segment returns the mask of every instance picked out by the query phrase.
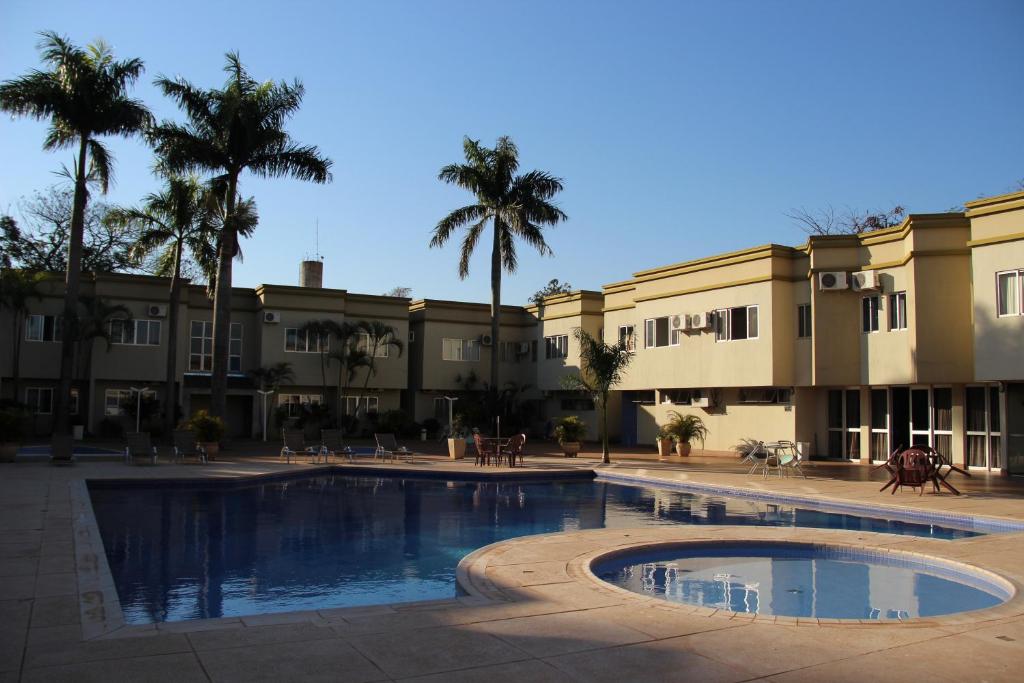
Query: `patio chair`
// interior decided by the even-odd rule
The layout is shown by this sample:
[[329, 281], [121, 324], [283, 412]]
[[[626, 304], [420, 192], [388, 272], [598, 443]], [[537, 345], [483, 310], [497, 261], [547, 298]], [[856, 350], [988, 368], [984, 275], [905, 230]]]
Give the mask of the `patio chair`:
[[761, 469], [763, 474], [767, 475], [768, 461], [768, 452], [763, 441], [758, 441], [743, 457], [741, 462], [752, 465], [748, 471], [748, 475], [753, 474]]
[[183, 464], [188, 457], [195, 457], [198, 462], [206, 465], [208, 461], [205, 449], [198, 443], [194, 432], [190, 430], [174, 430], [172, 434], [172, 438], [174, 454], [174, 459], [178, 462]]
[[934, 481], [934, 469], [929, 457], [929, 453], [918, 447], [913, 447], [905, 450], [896, 457], [896, 481], [892, 490], [892, 494], [906, 486], [919, 489], [919, 495], [923, 494], [924, 487], [930, 482], [938, 489]]
[[316, 457], [317, 453], [317, 449], [306, 445], [304, 433], [302, 430], [297, 430], [285, 429], [283, 432], [283, 446], [280, 453], [280, 458], [285, 458], [286, 462], [290, 464], [290, 460], [292, 456], [298, 457], [302, 454], [310, 455], [311, 459]]
[[343, 440], [342, 431], [338, 429], [325, 429], [321, 431], [321, 452], [324, 456], [325, 464], [330, 456], [338, 457], [347, 456], [349, 462], [353, 462], [353, 452], [351, 448], [344, 445]]
[[413, 462], [413, 452], [403, 446], [399, 446], [394, 433], [387, 433], [379, 434], [375, 433], [376, 449], [373, 457], [380, 457], [383, 461], [388, 459], [395, 460], [405, 456], [408, 462]]
[[74, 443], [73, 436], [69, 434], [65, 435], [61, 435], [53, 434], [51, 443], [50, 462], [55, 465], [69, 465], [74, 464]]
[[497, 459], [497, 450], [495, 442], [484, 438], [478, 433], [474, 433], [473, 436], [476, 452], [475, 461], [475, 465], [485, 465], [490, 463], [492, 459]]
[[521, 465], [524, 464], [524, 449], [526, 441], [526, 434], [520, 433], [511, 438], [506, 451], [509, 458], [509, 465], [514, 468], [517, 457]]
[[158, 455], [156, 447], [152, 446], [150, 434], [145, 432], [128, 432], [126, 436], [125, 461], [128, 465], [134, 463], [140, 458], [144, 461], [148, 460], [150, 464], [157, 464]]
[[776, 457], [780, 475], [784, 476], [787, 471], [792, 472], [797, 472], [805, 479], [806, 475], [802, 469], [801, 464], [803, 457], [800, 447], [796, 443], [789, 441], [779, 443], [785, 445], [783, 450], [777, 453]]

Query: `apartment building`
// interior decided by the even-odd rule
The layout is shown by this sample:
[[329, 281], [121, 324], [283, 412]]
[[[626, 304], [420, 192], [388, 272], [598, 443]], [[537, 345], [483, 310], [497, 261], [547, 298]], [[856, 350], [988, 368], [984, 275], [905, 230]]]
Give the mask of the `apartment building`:
[[[203, 287], [187, 284], [183, 287], [176, 331], [168, 329], [168, 279], [136, 275], [102, 274], [83, 282], [83, 297], [119, 308], [103, 324], [110, 344], [100, 337], [80, 344], [75, 370], [72, 407], [74, 421], [95, 434], [103, 420], [117, 421], [125, 428], [135, 428], [130, 405], [140, 392], [163, 399], [168, 340], [171, 333], [177, 336], [176, 391], [182, 416], [209, 406], [209, 378], [212, 367], [212, 304]], [[290, 364], [294, 378], [269, 398], [268, 413], [276, 406], [296, 415], [303, 404], [321, 402], [325, 376], [321, 363], [321, 341], [301, 331], [309, 320], [353, 321], [377, 320], [393, 326], [402, 339], [408, 335], [408, 299], [358, 294], [320, 286], [320, 262], [303, 263], [302, 286], [262, 285], [253, 289], [233, 288], [226, 422], [231, 436], [255, 436], [261, 432], [263, 402], [249, 373], [282, 361]], [[40, 436], [50, 433], [59, 363], [63, 281], [56, 275], [43, 283], [41, 300], [30, 302], [20, 352], [18, 399], [29, 405], [34, 414], [34, 432]], [[353, 415], [358, 409], [380, 411], [399, 407], [408, 376], [408, 355], [380, 348], [375, 359], [375, 373], [360, 369], [351, 381], [343, 380], [342, 411]], [[0, 352], [0, 397], [14, 398], [11, 339], [5, 335]], [[337, 406], [339, 382], [338, 363], [326, 364], [327, 402]], [[0, 327], [13, 329], [10, 311], [0, 312]], [[330, 351], [330, 340], [323, 345], [324, 359]]]

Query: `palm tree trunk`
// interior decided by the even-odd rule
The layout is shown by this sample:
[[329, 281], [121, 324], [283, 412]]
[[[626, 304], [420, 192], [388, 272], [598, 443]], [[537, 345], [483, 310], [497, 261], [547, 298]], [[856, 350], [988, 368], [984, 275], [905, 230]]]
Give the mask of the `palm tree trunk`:
[[490, 361], [490, 382], [489, 401], [491, 416], [495, 415], [497, 407], [497, 392], [499, 384], [499, 357], [498, 350], [500, 342], [501, 286], [501, 247], [499, 218], [495, 217], [493, 224], [493, 242], [491, 260], [491, 336], [492, 343]]
[[168, 338], [164, 400], [164, 429], [165, 437], [169, 437], [174, 427], [177, 406], [176, 373], [178, 319], [180, 295], [180, 272], [183, 241], [179, 235], [175, 248], [175, 257], [170, 286], [168, 320]]
[[608, 392], [603, 392], [601, 402], [601, 423], [602, 453], [602, 461], [605, 465], [610, 463], [610, 457], [607, 424], [607, 414]]
[[24, 312], [12, 308], [14, 316], [12, 328], [12, 387], [13, 393], [12, 397], [15, 402], [20, 402], [19, 396], [20, 386], [20, 362], [21, 340], [23, 326]]
[[235, 247], [234, 217], [237, 177], [233, 174], [229, 179], [225, 210], [225, 225], [221, 232], [218, 257], [217, 278], [214, 297], [213, 346], [210, 413], [215, 416], [224, 418], [226, 413], [227, 378], [231, 311], [231, 292], [232, 270]]
[[88, 140], [87, 135], [81, 135], [77, 163], [72, 217], [67, 260], [64, 304], [62, 324], [60, 370], [55, 402], [53, 433], [57, 435], [66, 435], [71, 433], [70, 424], [70, 395], [74, 362], [75, 342], [74, 338], [77, 327], [77, 312], [79, 297], [85, 208], [87, 199], [86, 176], [86, 159]]

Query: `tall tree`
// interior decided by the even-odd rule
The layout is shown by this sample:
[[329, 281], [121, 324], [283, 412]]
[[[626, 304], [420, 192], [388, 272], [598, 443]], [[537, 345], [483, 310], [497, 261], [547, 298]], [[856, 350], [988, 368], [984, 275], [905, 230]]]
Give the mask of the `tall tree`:
[[44, 142], [44, 150], [54, 150], [77, 146], [74, 168], [69, 174], [74, 182], [74, 199], [66, 265], [66, 281], [63, 316], [60, 376], [56, 399], [54, 431], [57, 435], [70, 433], [69, 403], [74, 359], [74, 340], [71, 335], [76, 317], [80, 290], [80, 279], [85, 212], [88, 199], [88, 184], [91, 180], [105, 194], [109, 187], [113, 173], [113, 158], [100, 138], [104, 136], [132, 136], [143, 132], [151, 122], [151, 115], [142, 102], [129, 98], [128, 91], [143, 71], [143, 63], [140, 59], [115, 60], [110, 48], [100, 40], [82, 49], [55, 32], [41, 33], [40, 53], [47, 70], [34, 70], [19, 78], [0, 84], [0, 109], [11, 114], [49, 121], [50, 127]]
[[213, 185], [223, 190], [223, 224], [219, 232], [216, 277], [214, 288], [213, 356], [211, 383], [211, 414], [225, 417], [231, 308], [232, 262], [239, 250], [238, 195], [240, 177], [245, 170], [258, 177], [290, 177], [318, 183], [329, 183], [331, 162], [314, 147], [297, 144], [285, 130], [285, 124], [300, 108], [305, 89], [297, 79], [292, 83], [255, 80], [243, 66], [237, 53], [227, 53], [225, 68], [229, 78], [222, 88], [202, 89], [182, 79], [157, 78], [156, 84], [186, 113], [187, 124], [164, 122], [153, 131], [156, 150], [170, 172], [200, 171], [214, 173]]
[[214, 199], [197, 177], [169, 176], [161, 192], [148, 194], [138, 208], [115, 208], [108, 213], [107, 220], [114, 225], [134, 226], [141, 232], [132, 254], [140, 261], [155, 255], [154, 274], [169, 279], [168, 311], [167, 315], [168, 327], [164, 393], [164, 434], [170, 434], [174, 427], [178, 402], [176, 389], [178, 325], [182, 269], [185, 262], [190, 260], [204, 271], [210, 271], [215, 260], [215, 236], [208, 207]]
[[327, 318], [309, 320], [299, 328], [299, 332], [306, 336], [307, 344], [313, 339], [317, 340], [317, 347], [321, 368], [322, 383], [321, 404], [327, 408], [327, 380], [326, 373], [330, 342], [331, 337], [340, 337], [342, 332], [339, 324], [332, 320]]
[[339, 343], [330, 351], [329, 360], [338, 362], [337, 418], [338, 424], [342, 425], [342, 418], [344, 406], [344, 398], [347, 388], [354, 380], [360, 369], [369, 368], [370, 360], [367, 351], [359, 341], [359, 326], [346, 320], [339, 327]]
[[29, 301], [33, 299], [38, 300], [42, 298], [40, 287], [42, 275], [22, 270], [7, 270], [0, 273], [0, 309], [7, 309], [12, 317], [11, 331], [12, 337], [11, 355], [13, 400], [19, 401], [20, 368], [20, 357], [22, 341], [24, 337], [24, 323], [29, 311]]
[[493, 150], [481, 145], [479, 141], [465, 137], [463, 144], [465, 163], [447, 165], [440, 170], [439, 179], [467, 190], [475, 195], [476, 203], [456, 209], [437, 224], [430, 242], [430, 247], [441, 247], [460, 229], [465, 228], [459, 264], [459, 276], [463, 279], [469, 275], [469, 259], [488, 224], [492, 226], [491, 267], [491, 325], [492, 351], [490, 361], [490, 410], [495, 411], [499, 382], [499, 355], [502, 269], [511, 274], [515, 272], [518, 264], [515, 242], [517, 237], [534, 247], [542, 256], [553, 253], [543, 237], [543, 226], [553, 226], [567, 218], [566, 214], [551, 201], [563, 188], [562, 180], [538, 169], [516, 176], [519, 165], [517, 148], [509, 137], [500, 137]]
[[562, 379], [563, 387], [573, 390], [585, 391], [592, 396], [600, 412], [600, 428], [602, 444], [602, 461], [607, 464], [610, 460], [608, 429], [608, 403], [612, 388], [621, 382], [623, 374], [633, 358], [633, 354], [629, 349], [625, 340], [620, 340], [615, 344], [609, 345], [602, 340], [594, 337], [581, 328], [575, 328], [574, 337], [580, 345], [581, 366], [579, 374], [567, 375]]
[[[76, 328], [71, 332], [77, 346], [74, 376], [84, 380], [84, 384], [91, 389], [91, 380], [93, 368], [92, 353], [96, 340], [103, 340], [107, 353], [112, 349], [111, 320], [117, 318], [129, 321], [133, 318], [130, 311], [125, 305], [112, 303], [101, 297], [93, 296], [82, 296], [79, 301], [80, 313], [76, 320]], [[91, 413], [94, 397], [90, 392], [87, 404]], [[136, 408], [133, 402], [132, 409]]]
[[368, 387], [369, 381], [376, 373], [376, 361], [380, 351], [386, 356], [390, 354], [391, 349], [395, 349], [400, 357], [404, 349], [404, 344], [400, 338], [395, 327], [377, 320], [371, 321], [360, 321], [357, 328], [364, 337], [364, 341], [362, 345], [365, 349], [367, 356], [367, 370], [364, 382], [364, 392]]
[[567, 282], [562, 283], [559, 279], [555, 278], [549, 281], [545, 286], [533, 294], [529, 300], [533, 303], [539, 305], [543, 303], [544, 298], [557, 294], [567, 294], [572, 292], [572, 285]]

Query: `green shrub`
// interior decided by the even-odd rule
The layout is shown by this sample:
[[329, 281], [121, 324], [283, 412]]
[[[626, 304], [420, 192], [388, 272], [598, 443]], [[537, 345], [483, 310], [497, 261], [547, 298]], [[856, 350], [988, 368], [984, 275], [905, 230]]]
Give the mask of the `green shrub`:
[[670, 411], [670, 422], [662, 428], [675, 440], [680, 443], [689, 443], [694, 440], [700, 440], [703, 447], [705, 439], [708, 434], [708, 430], [700, 417], [692, 414], [687, 415], [683, 415], [676, 411]]
[[15, 406], [11, 406], [0, 409], [0, 443], [16, 443], [21, 441], [24, 437], [27, 431], [26, 424], [27, 413], [21, 408]]
[[555, 437], [559, 443], [572, 442], [578, 442], [582, 440], [586, 433], [586, 423], [581, 420], [578, 416], [569, 416], [558, 419], [554, 431]]
[[188, 423], [188, 428], [192, 430], [195, 434], [197, 441], [201, 443], [210, 443], [219, 442], [223, 437], [225, 430], [225, 425], [221, 418], [212, 416], [205, 410], [198, 410], [191, 418]]

